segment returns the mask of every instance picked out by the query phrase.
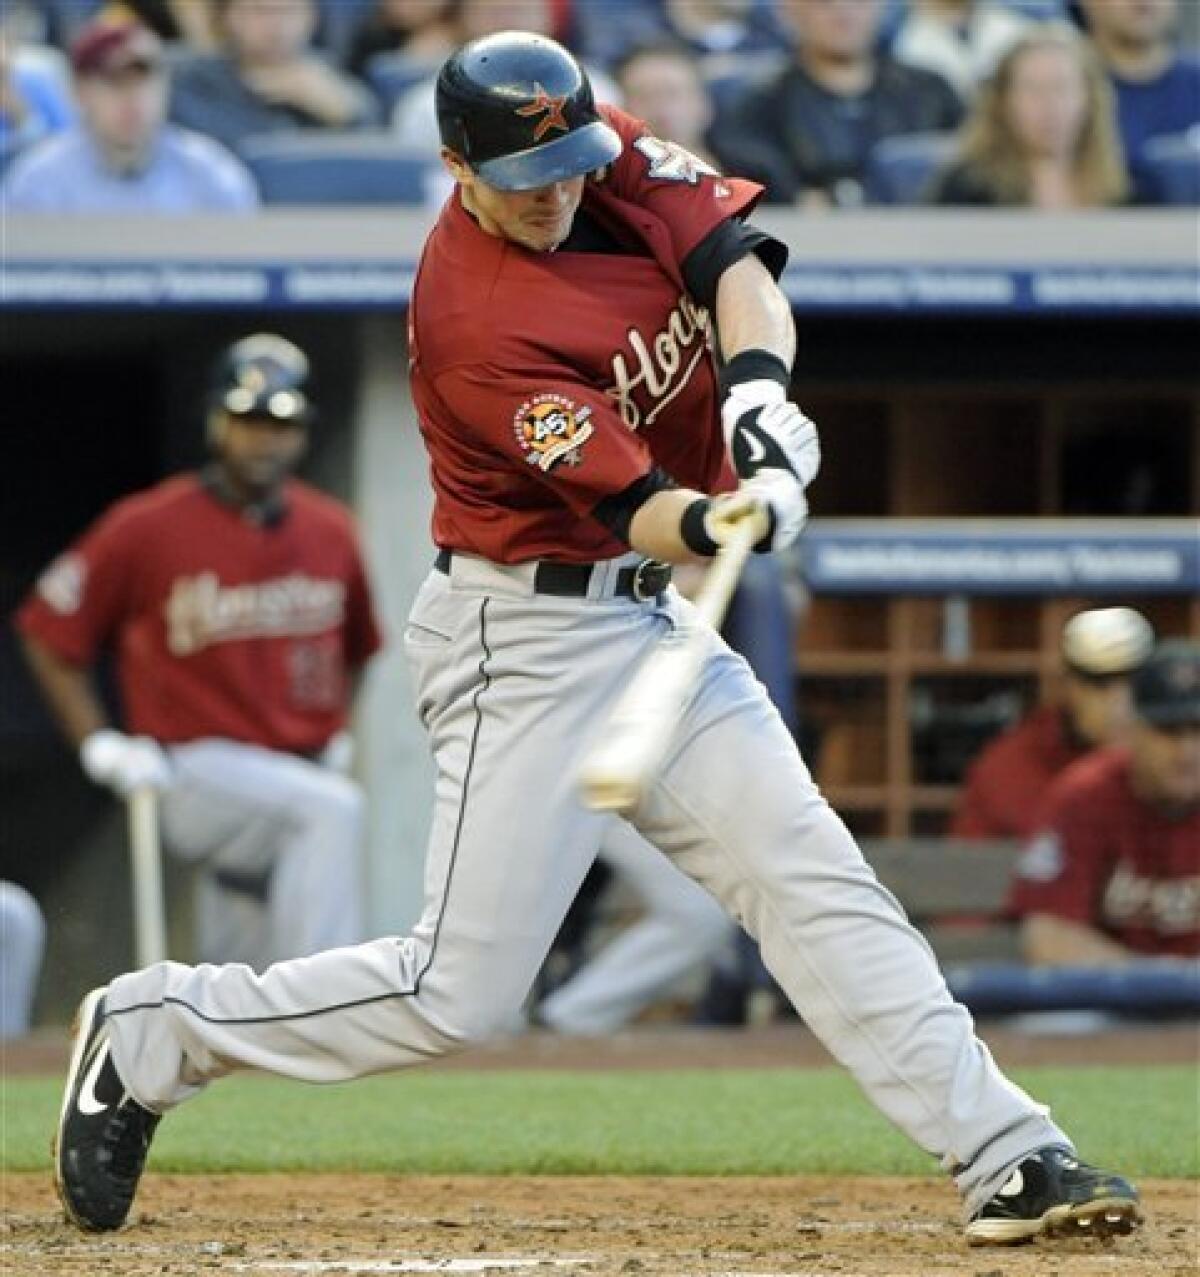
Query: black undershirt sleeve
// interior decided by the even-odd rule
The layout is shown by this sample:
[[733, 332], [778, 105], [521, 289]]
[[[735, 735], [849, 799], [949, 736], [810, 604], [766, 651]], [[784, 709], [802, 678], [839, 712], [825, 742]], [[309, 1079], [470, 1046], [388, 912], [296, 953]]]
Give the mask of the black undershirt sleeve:
[[629, 529], [634, 515], [656, 493], [677, 487], [676, 482], [663, 470], [656, 466], [618, 493], [607, 496], [599, 502], [592, 512], [593, 516], [625, 544], [629, 545]]
[[682, 264], [684, 281], [692, 297], [711, 312], [715, 307], [718, 282], [724, 271], [750, 253], [756, 254], [777, 281], [787, 263], [788, 249], [781, 241], [736, 218], [729, 218], [719, 224], [690, 252]]

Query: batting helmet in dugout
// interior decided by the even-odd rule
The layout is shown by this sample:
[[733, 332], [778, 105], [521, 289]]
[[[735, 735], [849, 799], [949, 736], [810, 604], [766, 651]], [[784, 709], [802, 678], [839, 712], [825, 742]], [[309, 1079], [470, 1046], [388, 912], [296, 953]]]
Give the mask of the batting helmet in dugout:
[[552, 39], [526, 32], [503, 32], [468, 43], [447, 59], [438, 76], [436, 102], [441, 140], [488, 184], [502, 191], [528, 191], [605, 167], [621, 153], [619, 135], [599, 117], [588, 76], [571, 53]]
[[308, 396], [309, 362], [303, 351], [289, 340], [274, 334], [258, 333], [241, 339], [228, 348], [220, 360], [212, 383], [211, 406], [237, 416], [271, 417], [281, 422], [308, 425], [315, 414]]

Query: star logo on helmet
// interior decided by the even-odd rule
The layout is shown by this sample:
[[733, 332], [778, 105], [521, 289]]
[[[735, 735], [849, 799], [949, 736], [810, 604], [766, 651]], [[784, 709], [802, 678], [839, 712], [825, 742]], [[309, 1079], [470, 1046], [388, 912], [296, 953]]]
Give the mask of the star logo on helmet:
[[563, 112], [567, 99], [566, 95], [556, 97], [549, 94], [540, 83], [535, 82], [536, 97], [534, 101], [522, 107], [516, 108], [515, 114], [524, 118], [530, 118], [545, 114], [543, 119], [539, 120], [534, 130], [533, 140], [538, 143], [553, 128], [569, 133], [569, 127]]

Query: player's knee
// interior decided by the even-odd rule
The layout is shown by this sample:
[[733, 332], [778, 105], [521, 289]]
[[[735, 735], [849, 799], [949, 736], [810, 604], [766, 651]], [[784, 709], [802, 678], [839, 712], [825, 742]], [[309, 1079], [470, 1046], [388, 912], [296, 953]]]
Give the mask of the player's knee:
[[479, 997], [480, 989], [471, 989], [466, 997], [424, 999], [427, 1021], [436, 1032], [444, 1052], [448, 1054], [485, 1044], [514, 1031], [518, 1020], [519, 1006], [508, 1006], [504, 999]]
[[319, 785], [315, 785], [301, 804], [302, 815], [310, 822], [320, 825], [342, 840], [356, 842], [362, 830], [365, 814], [365, 801], [361, 788], [354, 780], [341, 776], [327, 773], [321, 776]]

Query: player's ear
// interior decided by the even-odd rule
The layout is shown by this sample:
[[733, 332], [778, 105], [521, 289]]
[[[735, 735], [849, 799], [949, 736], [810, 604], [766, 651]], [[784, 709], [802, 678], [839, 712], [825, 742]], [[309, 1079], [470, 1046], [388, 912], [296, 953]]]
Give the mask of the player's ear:
[[227, 414], [219, 409], [213, 409], [208, 415], [206, 422], [206, 439], [210, 451], [217, 452], [223, 443], [227, 431], [228, 423]]
[[440, 157], [444, 166], [458, 184], [469, 184], [472, 174], [470, 168], [458, 154], [450, 148], [443, 146], [440, 150]]

